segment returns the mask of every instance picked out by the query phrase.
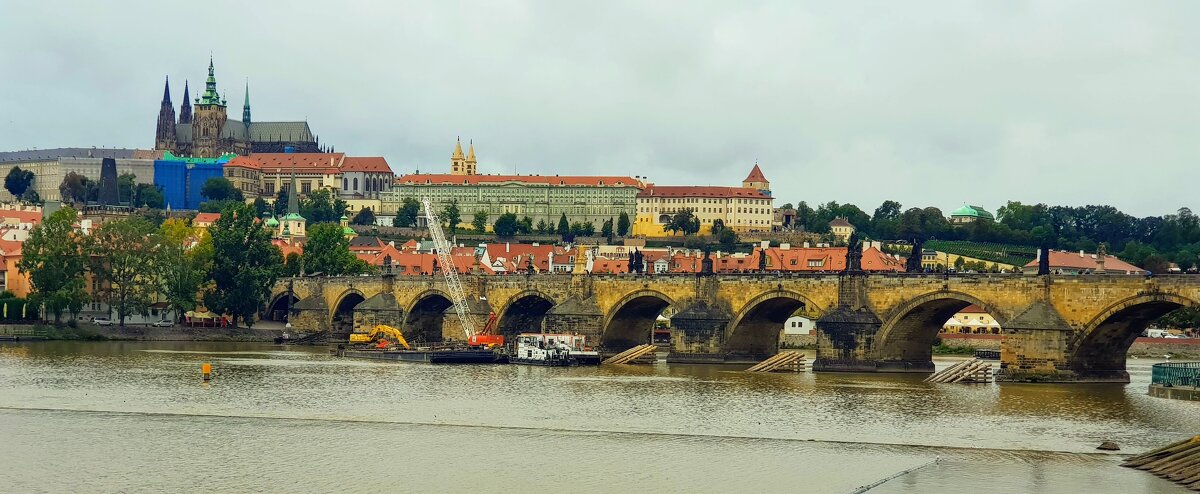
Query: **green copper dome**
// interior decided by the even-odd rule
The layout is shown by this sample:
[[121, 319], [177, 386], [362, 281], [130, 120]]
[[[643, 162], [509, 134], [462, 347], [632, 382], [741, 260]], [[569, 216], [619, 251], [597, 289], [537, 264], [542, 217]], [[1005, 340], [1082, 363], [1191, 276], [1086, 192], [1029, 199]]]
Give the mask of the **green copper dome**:
[[950, 214], [951, 217], [970, 217], [986, 219], [994, 219], [994, 217], [991, 213], [980, 207], [968, 205], [964, 205], [957, 209]]
[[356, 232], [351, 228], [347, 226], [343, 228], [343, 231], [344, 235], [356, 235]]
[[272, 216], [266, 221], [266, 225], [273, 228], [279, 226], [279, 221], [277, 220]]

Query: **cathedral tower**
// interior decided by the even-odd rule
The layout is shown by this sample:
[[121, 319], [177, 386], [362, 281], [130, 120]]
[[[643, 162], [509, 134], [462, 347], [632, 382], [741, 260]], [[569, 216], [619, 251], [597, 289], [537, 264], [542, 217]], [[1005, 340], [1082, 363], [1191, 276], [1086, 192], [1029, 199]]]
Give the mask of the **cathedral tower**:
[[161, 104], [157, 122], [156, 131], [155, 145], [154, 149], [161, 150], [175, 151], [176, 142], [175, 115], [173, 105], [170, 98], [169, 77], [165, 83], [163, 98]]
[[249, 97], [248, 83], [247, 81], [245, 92], [245, 98], [243, 110], [242, 121], [248, 128], [251, 123], [251, 113]]
[[465, 161], [465, 175], [477, 175], [477, 162], [473, 145], [473, 140], [469, 142], [469, 148], [466, 160]]
[[197, 101], [191, 130], [193, 143], [192, 154], [197, 157], [209, 158], [218, 157], [222, 131], [227, 119], [226, 102], [217, 92], [212, 60], [210, 59], [205, 91]]
[[188, 83], [185, 79], [185, 87], [183, 95], [183, 100], [181, 105], [178, 124], [190, 124], [193, 120], [192, 108], [189, 93]]
[[466, 160], [461, 147], [461, 140], [456, 138], [456, 145], [451, 158], [451, 175], [467, 175], [466, 168]]

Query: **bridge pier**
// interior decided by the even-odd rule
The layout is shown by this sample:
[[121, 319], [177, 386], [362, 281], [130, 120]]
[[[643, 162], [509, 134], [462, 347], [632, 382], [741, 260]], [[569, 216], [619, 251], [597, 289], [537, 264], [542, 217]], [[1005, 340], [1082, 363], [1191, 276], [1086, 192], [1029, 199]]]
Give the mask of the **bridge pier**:
[[596, 304], [594, 297], [584, 299], [574, 296], [554, 306], [546, 314], [544, 320], [545, 330], [557, 333], [577, 333], [586, 337], [586, 341], [589, 346], [598, 346], [601, 338], [603, 313]]
[[[724, 363], [743, 360], [745, 356], [729, 355], [723, 352], [726, 330], [732, 318], [730, 311], [725, 307], [706, 301], [699, 301], [690, 304], [671, 317], [671, 347], [667, 357], [668, 363]], [[762, 361], [751, 356], [753, 362]]]

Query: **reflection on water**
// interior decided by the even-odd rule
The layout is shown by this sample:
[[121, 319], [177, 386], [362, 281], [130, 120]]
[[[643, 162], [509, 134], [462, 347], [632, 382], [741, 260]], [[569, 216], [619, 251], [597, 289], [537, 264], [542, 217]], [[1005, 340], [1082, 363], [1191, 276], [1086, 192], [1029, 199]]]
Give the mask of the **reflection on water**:
[[[572, 466], [561, 480], [582, 493], [625, 488], [683, 492], [788, 491], [843, 492], [940, 457], [943, 461], [894, 480], [870, 492], [1080, 492], [1177, 492], [1176, 487], [1152, 476], [1115, 467], [1118, 456], [1092, 454], [1099, 441], [1114, 440], [1133, 452], [1197, 433], [1200, 411], [1196, 404], [1145, 396], [1150, 360], [1130, 361], [1133, 385], [930, 385], [919, 375], [831, 374], [747, 374], [731, 366], [673, 365], [554, 369], [525, 366], [438, 366], [329, 358], [326, 349], [230, 343], [145, 342], [0, 344], [0, 430], [18, 431], [0, 452], [0, 474], [0, 485], [39, 486], [55, 491], [90, 490], [84, 476], [111, 490], [175, 490], [208, 486], [233, 490], [277, 490], [272, 482], [285, 482], [296, 490], [369, 492], [389, 489], [390, 476], [344, 476], [350, 469], [403, 464], [406, 491], [504, 490], [479, 487], [519, 485], [547, 460]], [[65, 479], [47, 470], [61, 457], [80, 458], [78, 474]], [[223, 458], [208, 465], [209, 475], [190, 471], [197, 451]], [[198, 379], [201, 362], [213, 362], [217, 378], [206, 386]], [[318, 457], [323, 468], [302, 468]], [[128, 457], [108, 455], [106, 451], [129, 451]]]

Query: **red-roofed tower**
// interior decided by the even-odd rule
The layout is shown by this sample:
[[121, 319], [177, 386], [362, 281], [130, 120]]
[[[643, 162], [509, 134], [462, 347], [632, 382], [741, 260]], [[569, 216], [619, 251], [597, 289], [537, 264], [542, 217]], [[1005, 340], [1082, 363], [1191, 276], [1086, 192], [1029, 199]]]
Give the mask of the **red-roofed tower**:
[[769, 182], [763, 174], [757, 162], [756, 163], [748, 175], [743, 181], [743, 188], [755, 189], [760, 191], [767, 195], [771, 195]]

